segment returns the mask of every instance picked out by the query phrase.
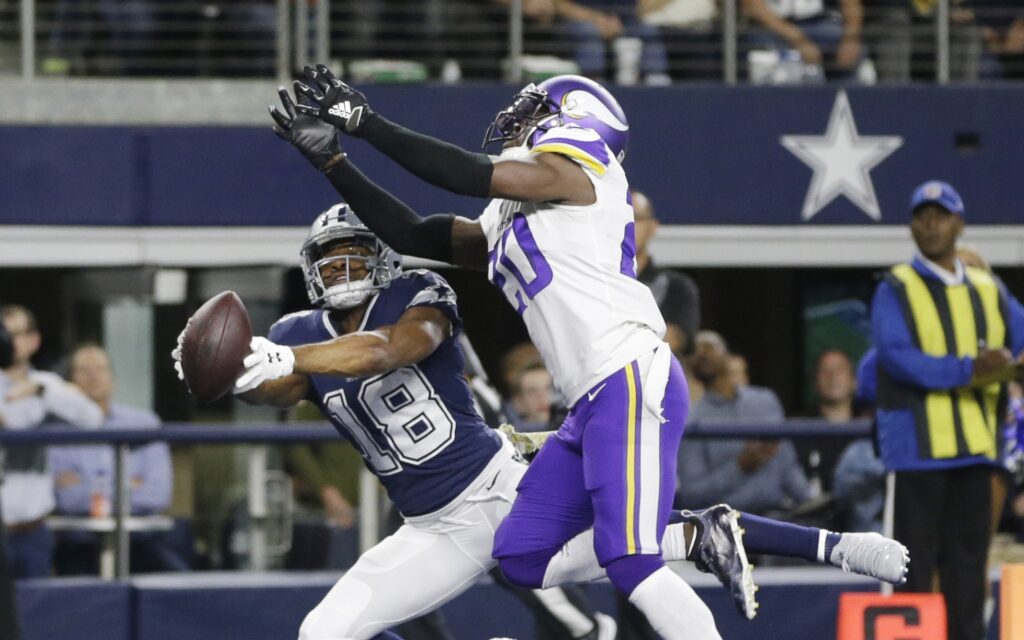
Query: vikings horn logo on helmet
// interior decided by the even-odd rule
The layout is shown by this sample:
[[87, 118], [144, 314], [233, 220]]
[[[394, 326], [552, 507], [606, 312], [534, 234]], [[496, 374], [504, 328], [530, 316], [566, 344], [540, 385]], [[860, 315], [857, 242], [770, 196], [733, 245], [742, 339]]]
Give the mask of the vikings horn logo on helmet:
[[614, 97], [601, 85], [585, 77], [573, 75], [563, 75], [554, 77], [537, 84], [526, 85], [514, 98], [512, 104], [498, 113], [485, 134], [484, 146], [496, 141], [518, 140], [523, 135], [529, 145], [543, 132], [554, 127], [570, 124], [593, 130], [600, 136], [617, 160], [621, 162], [626, 154], [629, 138], [629, 125], [622, 108]]

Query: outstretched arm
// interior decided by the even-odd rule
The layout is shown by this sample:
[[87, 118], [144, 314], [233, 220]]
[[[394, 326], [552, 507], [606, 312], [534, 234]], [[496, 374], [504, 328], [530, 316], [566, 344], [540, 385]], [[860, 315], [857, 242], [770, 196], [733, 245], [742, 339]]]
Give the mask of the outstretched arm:
[[492, 158], [482, 153], [473, 153], [451, 144], [413, 131], [391, 122], [374, 112], [359, 130], [359, 135], [383, 153], [397, 162], [412, 174], [433, 185], [463, 195], [535, 201], [563, 201], [569, 204], [584, 205], [594, 203], [593, 187], [581, 168], [571, 161], [557, 154], [539, 154], [513, 159]]
[[344, 158], [325, 173], [334, 188], [348, 203], [364, 223], [388, 245], [402, 254], [443, 261], [470, 268], [482, 268], [486, 265], [487, 253], [486, 238], [478, 222], [450, 214], [435, 214], [422, 218], [409, 206], [365, 176], [350, 160]]
[[363, 138], [414, 175], [438, 187], [463, 195], [537, 201], [558, 201], [576, 206], [594, 203], [593, 187], [581, 167], [558, 154], [544, 154], [514, 159], [494, 159], [483, 153], [467, 151], [457, 146], [411, 130], [390, 121], [371, 110], [364, 95], [336, 78], [326, 66], [318, 64], [315, 69], [307, 66], [304, 70], [308, 82], [295, 82], [295, 91], [307, 104], [297, 106], [300, 112], [317, 117], [343, 131]]
[[322, 120], [297, 113], [297, 108], [287, 91], [282, 88], [279, 93], [284, 113], [272, 106], [269, 111], [275, 122], [274, 132], [281, 138], [291, 143], [318, 169], [322, 172], [365, 224], [385, 243], [402, 254], [443, 261], [473, 268], [481, 268], [486, 265], [487, 253], [486, 239], [479, 223], [449, 214], [436, 214], [422, 218], [406, 204], [370, 180], [350, 161], [342, 150], [335, 128]]
[[254, 338], [251, 345], [252, 353], [243, 361], [246, 369], [236, 382], [235, 392], [247, 400], [252, 389], [262, 393], [265, 387], [297, 376], [308, 380], [307, 375], [325, 375], [355, 377], [371, 377], [416, 363], [431, 355], [451, 331], [451, 322], [442, 311], [429, 307], [414, 307], [405, 311], [395, 324], [368, 331], [353, 333], [325, 342], [292, 347], [276, 344], [264, 338]]
[[371, 377], [417, 363], [432, 354], [451, 331], [451, 321], [440, 310], [428, 307], [414, 307], [404, 312], [396, 324], [367, 331], [350, 334], [322, 343], [294, 347], [295, 371], [299, 373], [357, 377]]

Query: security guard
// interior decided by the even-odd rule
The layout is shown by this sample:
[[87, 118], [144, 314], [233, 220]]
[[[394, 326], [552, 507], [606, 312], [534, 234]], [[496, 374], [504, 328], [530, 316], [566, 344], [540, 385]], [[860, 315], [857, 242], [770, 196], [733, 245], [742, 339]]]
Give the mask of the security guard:
[[1024, 310], [998, 279], [983, 270], [964, 266], [956, 255], [956, 243], [964, 228], [965, 207], [958, 193], [946, 182], [928, 181], [915, 190], [911, 199], [911, 231], [919, 252], [910, 263], [893, 266], [875, 292], [872, 309], [873, 341], [878, 351], [878, 443], [887, 470], [895, 471], [895, 536], [909, 548], [912, 561], [904, 591], [931, 592], [936, 569], [947, 608], [950, 640], [978, 640], [984, 637], [985, 564], [988, 550], [992, 470], [998, 464], [1005, 381], [1019, 374], [1024, 348]]

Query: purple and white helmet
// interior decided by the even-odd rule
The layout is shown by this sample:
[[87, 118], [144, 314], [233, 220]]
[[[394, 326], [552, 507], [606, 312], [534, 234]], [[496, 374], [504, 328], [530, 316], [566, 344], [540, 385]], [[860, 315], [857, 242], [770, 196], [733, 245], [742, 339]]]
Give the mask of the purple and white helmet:
[[576, 75], [561, 75], [547, 79], [539, 84], [529, 84], [516, 95], [511, 105], [499, 112], [485, 134], [484, 147], [495, 141], [518, 140], [527, 131], [527, 144], [532, 147], [534, 140], [543, 132], [555, 127], [571, 124], [596, 131], [620, 163], [625, 158], [629, 139], [629, 126], [623, 110], [615, 98], [601, 85], [587, 78]]

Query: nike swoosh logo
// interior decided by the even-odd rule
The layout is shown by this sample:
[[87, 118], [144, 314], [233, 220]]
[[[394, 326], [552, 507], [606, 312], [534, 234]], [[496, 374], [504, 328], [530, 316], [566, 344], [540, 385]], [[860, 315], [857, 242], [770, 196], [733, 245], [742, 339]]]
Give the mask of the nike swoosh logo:
[[604, 383], [592, 392], [587, 392], [588, 400], [593, 401], [598, 394], [603, 390], [607, 383]]
[[490, 483], [485, 489], [485, 491], [490, 490], [494, 485], [497, 479], [501, 472], [499, 471], [494, 477]]

